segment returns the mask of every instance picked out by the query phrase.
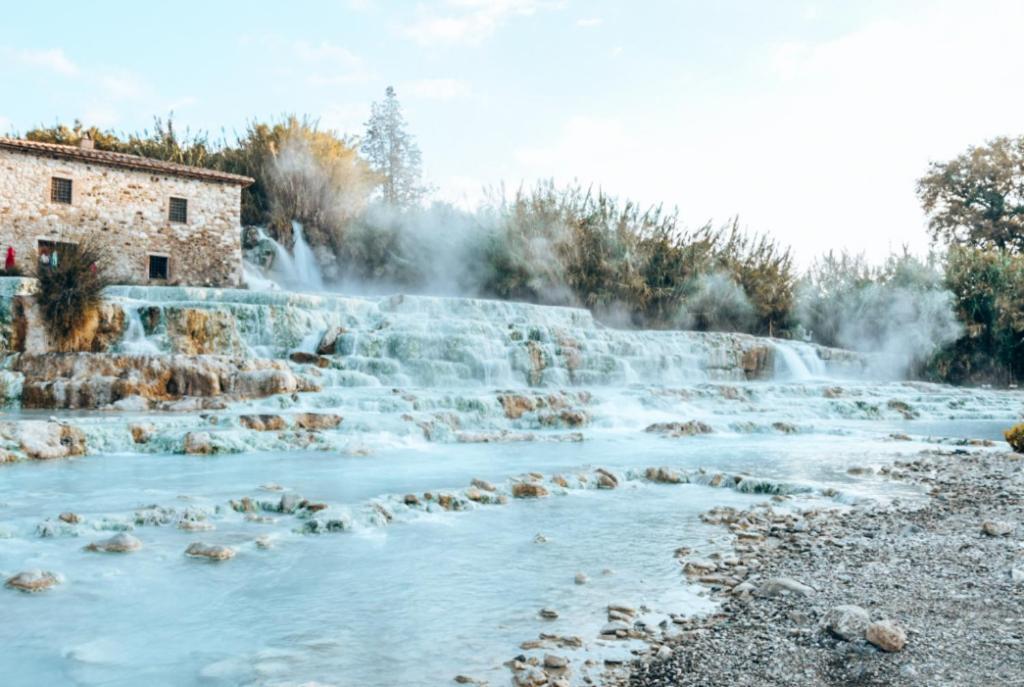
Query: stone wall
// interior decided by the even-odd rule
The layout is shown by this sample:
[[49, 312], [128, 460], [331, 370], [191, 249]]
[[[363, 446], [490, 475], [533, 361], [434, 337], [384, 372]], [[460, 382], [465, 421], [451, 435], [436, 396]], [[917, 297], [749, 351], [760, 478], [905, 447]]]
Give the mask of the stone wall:
[[[238, 286], [241, 281], [240, 208], [241, 187], [236, 184], [187, 178], [0, 149], [0, 261], [10, 245], [16, 249], [16, 265], [27, 273], [35, 268], [38, 241], [77, 242], [93, 236], [110, 248], [112, 275], [118, 283], [220, 286]], [[74, 190], [71, 204], [51, 202], [51, 177], [71, 178]], [[169, 272], [167, 281], [150, 281], [148, 267], [150, 253], [169, 257]], [[171, 223], [168, 219], [169, 198], [173, 196], [188, 199], [188, 223]]]

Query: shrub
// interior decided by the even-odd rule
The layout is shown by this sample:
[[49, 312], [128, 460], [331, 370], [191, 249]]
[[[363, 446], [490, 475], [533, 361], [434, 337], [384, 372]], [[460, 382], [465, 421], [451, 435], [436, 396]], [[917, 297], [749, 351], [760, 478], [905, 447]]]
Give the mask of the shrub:
[[48, 331], [59, 346], [74, 338], [101, 303], [103, 289], [111, 283], [104, 270], [105, 252], [96, 244], [88, 241], [78, 244], [59, 244], [57, 266], [37, 265], [35, 275], [38, 281], [37, 302]]
[[1014, 451], [1018, 453], [1024, 453], [1024, 423], [1020, 423], [1005, 431], [1004, 436], [1006, 440]]

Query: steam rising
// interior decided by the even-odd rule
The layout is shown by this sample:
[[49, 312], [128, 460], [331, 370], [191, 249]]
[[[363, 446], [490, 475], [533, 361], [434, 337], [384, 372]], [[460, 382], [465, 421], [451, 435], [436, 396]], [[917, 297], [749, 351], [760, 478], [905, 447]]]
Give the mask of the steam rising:
[[797, 318], [815, 340], [825, 344], [876, 354], [877, 372], [889, 376], [903, 376], [922, 363], [941, 347], [955, 341], [964, 331], [955, 314], [953, 294], [944, 287], [942, 275], [934, 260], [922, 261], [908, 254], [894, 256], [881, 268], [870, 268], [860, 256], [829, 254], [814, 265], [798, 289]]

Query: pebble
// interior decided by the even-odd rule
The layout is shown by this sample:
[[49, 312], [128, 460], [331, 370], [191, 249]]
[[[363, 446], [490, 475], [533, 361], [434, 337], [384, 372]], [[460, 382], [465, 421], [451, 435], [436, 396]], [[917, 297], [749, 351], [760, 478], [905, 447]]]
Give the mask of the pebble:
[[989, 520], [982, 523], [982, 529], [983, 533], [991, 537], [1008, 536], [1013, 533], [1015, 528], [1013, 523], [1003, 521]]
[[865, 634], [867, 641], [884, 651], [889, 652], [897, 652], [902, 650], [906, 643], [906, 635], [905, 631], [890, 620], [883, 620], [869, 624]]
[[814, 589], [789, 577], [776, 577], [768, 580], [757, 587], [755, 594], [764, 597], [778, 597], [787, 595], [802, 596], [808, 596], [814, 593]]

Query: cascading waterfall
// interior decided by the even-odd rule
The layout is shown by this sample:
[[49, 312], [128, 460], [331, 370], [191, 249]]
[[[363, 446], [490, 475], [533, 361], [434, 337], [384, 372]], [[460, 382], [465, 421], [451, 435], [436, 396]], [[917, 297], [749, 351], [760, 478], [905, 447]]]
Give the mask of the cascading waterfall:
[[800, 342], [788, 342], [774, 341], [773, 346], [775, 354], [774, 376], [778, 379], [796, 381], [804, 381], [827, 378], [829, 373], [825, 363], [818, 355], [813, 346]]
[[[713, 603], [683, 582], [669, 552], [683, 546], [702, 559], [715, 550], [704, 527], [678, 527], [714, 507], [747, 508], [777, 493], [790, 497], [773, 508], [818, 508], [870, 498], [912, 498], [896, 480], [875, 478], [874, 469], [890, 459], [969, 436], [998, 438], [996, 429], [1021, 413], [1019, 393], [915, 383], [858, 381], [864, 357], [842, 351], [739, 334], [620, 330], [601, 326], [586, 310], [473, 299], [408, 296], [352, 298], [330, 293], [123, 286], [109, 288], [107, 301], [124, 308], [127, 328], [118, 352], [196, 351], [214, 354], [174, 356], [201, 395], [179, 399], [165, 387], [95, 413], [57, 410], [4, 418], [10, 438], [62, 437], [50, 415], [84, 435], [87, 454], [70, 460], [28, 461], [2, 467], [0, 536], [4, 574], [37, 567], [61, 575], [59, 588], [23, 598], [5, 589], [0, 672], [13, 687], [53, 684], [173, 684], [182, 686], [319, 683], [337, 676], [366, 687], [430, 687], [464, 674], [492, 684], [509, 684], [505, 660], [521, 652], [540, 661], [550, 648], [524, 649], [541, 633], [582, 637], [583, 648], [558, 647], [582, 682], [587, 666], [633, 660], [632, 643], [600, 640], [610, 599], [643, 609], [645, 627], [674, 627], [669, 615], [713, 612]], [[163, 361], [149, 358], [117, 378], [85, 374], [51, 383], [85, 403], [106, 387], [148, 393], [145, 372]], [[295, 280], [314, 263], [299, 229], [295, 255], [277, 246], [278, 267]], [[132, 553], [99, 554], [82, 547], [117, 533], [131, 533], [142, 545]], [[185, 555], [192, 542], [232, 547], [235, 559], [212, 563]], [[120, 375], [115, 357], [96, 353], [77, 362]], [[4, 391], [18, 395], [22, 372], [0, 373]], [[538, 498], [516, 498], [515, 486], [529, 482], [544, 490]], [[316, 351], [328, 332], [335, 342], [324, 355], [293, 355]], [[617, 477], [616, 488], [602, 488], [600, 468]], [[555, 621], [536, 618], [545, 606], [558, 610]], [[159, 640], [137, 630], [141, 623], [158, 629]], [[15, 438], [1, 447], [6, 454], [21, 450]], [[232, 613], [224, 613], [224, 589], [230, 590]], [[154, 326], [147, 339], [140, 310]]]
[[156, 355], [161, 354], [158, 346], [147, 338], [138, 308], [134, 307], [123, 307], [127, 323], [120, 347], [124, 352], [135, 355]]
[[263, 228], [257, 228], [257, 234], [261, 242], [268, 242], [274, 249], [274, 259], [269, 272], [265, 276], [259, 267], [246, 263], [243, 266], [247, 285], [256, 290], [272, 290], [278, 288], [301, 292], [322, 292], [324, 287], [323, 279], [314, 253], [304, 235], [304, 230], [301, 223], [293, 220], [293, 248], [291, 252], [267, 234]]

